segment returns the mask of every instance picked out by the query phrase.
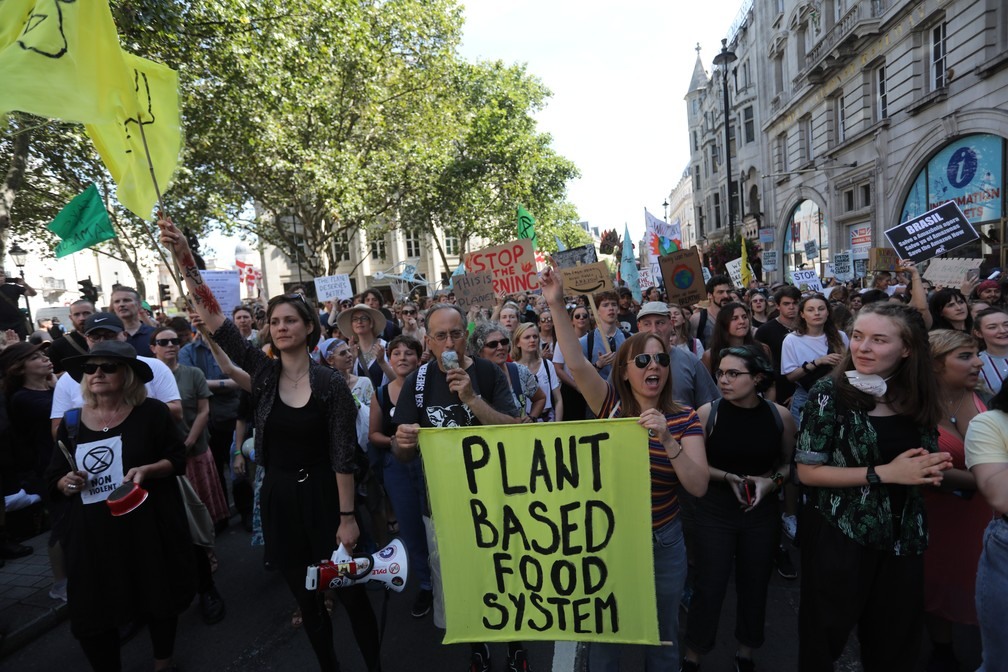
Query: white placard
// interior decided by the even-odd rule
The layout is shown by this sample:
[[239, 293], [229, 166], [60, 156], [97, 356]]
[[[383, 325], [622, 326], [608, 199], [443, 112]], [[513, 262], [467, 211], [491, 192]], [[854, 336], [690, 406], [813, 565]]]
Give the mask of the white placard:
[[349, 275], [345, 274], [337, 274], [337, 275], [318, 277], [314, 278], [317, 299], [321, 301], [350, 299], [353, 295]]
[[[741, 261], [741, 256], [740, 258], [727, 262], [726, 269], [732, 281], [733, 286], [736, 288], [745, 288], [742, 278]], [[750, 277], [755, 279], [755, 275], [750, 264], [748, 265]]]
[[213, 293], [221, 308], [222, 315], [230, 316], [233, 309], [241, 304], [240, 287], [240, 270], [201, 270], [200, 274], [204, 282]]
[[762, 254], [762, 259], [763, 269], [766, 271], [776, 271], [778, 267], [778, 250], [764, 250]]
[[652, 275], [650, 266], [646, 266], [638, 269], [639, 287], [643, 290], [648, 288], [658, 286]]
[[792, 276], [793, 284], [803, 292], [808, 291], [821, 293], [823, 290], [822, 283], [815, 270], [810, 269], [808, 270], [802, 270], [792, 271]]
[[816, 240], [810, 240], [805, 243], [804, 247], [806, 256], [810, 260], [819, 256], [819, 249], [818, 244]]
[[838, 281], [847, 282], [854, 280], [853, 256], [851, 251], [835, 252], [832, 267], [833, 265], [834, 276]]
[[124, 474], [122, 460], [122, 436], [112, 435], [92, 442], [77, 444], [75, 451], [75, 457], [77, 464], [86, 476], [86, 482], [81, 492], [82, 502], [86, 505], [104, 502], [114, 490], [122, 484]]

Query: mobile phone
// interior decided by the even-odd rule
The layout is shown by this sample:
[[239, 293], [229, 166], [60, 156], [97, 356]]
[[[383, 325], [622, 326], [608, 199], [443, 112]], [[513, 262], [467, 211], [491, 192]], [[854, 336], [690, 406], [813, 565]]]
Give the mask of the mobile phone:
[[745, 501], [747, 506], [753, 506], [756, 498], [755, 485], [750, 479], [743, 479], [739, 486], [740, 491]]
[[1001, 271], [1000, 270], [996, 270], [989, 275], [991, 276], [988, 276], [987, 280], [995, 280], [1001, 275]]
[[979, 277], [979, 269], [971, 269], [966, 272], [966, 279], [971, 282], [978, 281]]

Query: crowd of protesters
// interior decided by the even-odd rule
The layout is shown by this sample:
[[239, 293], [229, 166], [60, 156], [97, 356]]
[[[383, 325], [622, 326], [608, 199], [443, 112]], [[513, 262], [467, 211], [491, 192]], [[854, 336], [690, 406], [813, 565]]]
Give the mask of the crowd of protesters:
[[[655, 581], [661, 647], [643, 647], [649, 669], [697, 670], [716, 645], [721, 608], [734, 571], [736, 671], [754, 670], [763, 644], [769, 577], [799, 578], [787, 546], [796, 544], [801, 552], [798, 670], [831, 670], [856, 627], [864, 669], [915, 670], [923, 650], [930, 670], [957, 670], [953, 627], [980, 628], [986, 671], [1008, 660], [1001, 632], [1008, 610], [1008, 335], [1008, 311], [997, 281], [964, 281], [961, 287], [930, 287], [910, 262], [898, 273], [877, 273], [869, 289], [840, 285], [809, 293], [787, 284], [735, 287], [727, 276], [715, 275], [706, 283], [707, 301], [681, 306], [658, 288], [646, 288], [639, 302], [626, 287], [588, 297], [566, 295], [561, 275], [549, 268], [540, 275], [541, 292], [498, 297], [495, 305], [462, 311], [450, 289], [392, 301], [374, 287], [349, 298], [315, 304], [304, 289], [247, 304], [221, 307], [202, 285], [185, 239], [170, 222], [161, 221], [162, 242], [174, 252], [194, 300], [184, 315], [153, 313], [134, 289], [118, 286], [104, 308], [81, 299], [70, 306], [70, 322], [30, 336], [26, 327], [7, 331], [0, 357], [2, 376], [0, 476], [7, 513], [0, 507], [0, 564], [32, 552], [17, 541], [47, 530], [53, 600], [69, 601], [73, 632], [94, 669], [116, 669], [122, 632], [148, 623], [156, 670], [172, 668], [177, 615], [194, 603], [210, 626], [226, 617], [225, 597], [215, 587], [214, 535], [233, 523], [241, 526], [291, 591], [291, 624], [304, 630], [322, 670], [337, 670], [347, 642], [336, 641], [330, 617], [336, 599], [352, 616], [354, 641], [369, 670], [382, 668], [377, 621], [362, 586], [322, 594], [304, 589], [305, 565], [329, 556], [337, 543], [371, 552], [398, 536], [410, 556], [411, 615], [444, 627], [442, 578], [418, 441], [418, 428], [633, 417], [649, 430]], [[144, 487], [156, 503], [128, 527], [112, 525], [72, 457], [98, 437], [119, 441], [122, 482]], [[160, 557], [166, 582], [154, 591], [130, 571], [100, 572], [87, 560], [98, 540], [111, 550], [130, 543]], [[587, 658], [591, 672], [619, 669], [622, 647], [594, 643]], [[502, 655], [510, 672], [547, 668], [515, 640]], [[483, 643], [472, 645], [470, 672], [489, 671], [494, 651]]]

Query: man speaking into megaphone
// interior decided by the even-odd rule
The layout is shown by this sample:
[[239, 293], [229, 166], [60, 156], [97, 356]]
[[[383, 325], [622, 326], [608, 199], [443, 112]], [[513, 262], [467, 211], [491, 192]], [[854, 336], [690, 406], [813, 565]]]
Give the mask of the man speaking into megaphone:
[[[518, 423], [519, 413], [505, 375], [499, 367], [486, 360], [466, 355], [468, 331], [466, 317], [460, 308], [453, 304], [439, 303], [431, 307], [427, 316], [426, 346], [432, 354], [431, 359], [405, 380], [395, 411], [394, 421], [399, 424], [390, 446], [398, 460], [408, 462], [418, 458], [418, 433], [420, 428], [438, 428]], [[432, 577], [435, 625], [444, 629], [443, 595], [433, 521], [428, 508], [425, 512]], [[472, 659], [470, 669], [476, 672], [488, 672], [490, 668], [490, 651], [487, 643], [472, 644]], [[509, 669], [528, 670], [527, 652], [518, 641], [508, 644]], [[428, 559], [412, 557], [414, 564]]]

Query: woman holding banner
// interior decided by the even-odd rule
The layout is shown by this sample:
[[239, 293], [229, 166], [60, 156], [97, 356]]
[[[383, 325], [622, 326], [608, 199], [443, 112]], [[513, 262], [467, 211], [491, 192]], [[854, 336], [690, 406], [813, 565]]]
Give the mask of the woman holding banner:
[[[680, 484], [692, 495], [700, 497], [706, 493], [709, 476], [701, 426], [694, 410], [673, 402], [668, 345], [655, 334], [637, 334], [626, 340], [617, 350], [609, 382], [600, 377], [596, 369], [584, 356], [571, 322], [563, 317], [563, 284], [561, 276], [552, 268], [542, 274], [541, 287], [555, 317], [554, 328], [568, 368], [595, 417], [639, 417], [638, 423], [648, 429], [651, 472], [653, 545], [659, 633], [663, 646], [645, 648], [646, 668], [653, 670], [673, 670], [679, 667], [678, 610], [688, 566], [675, 487]], [[595, 644], [591, 648], [589, 666], [593, 672], [615, 671], [619, 666], [620, 645]]]

